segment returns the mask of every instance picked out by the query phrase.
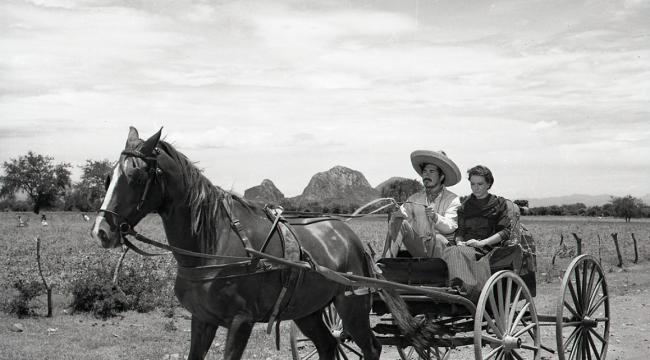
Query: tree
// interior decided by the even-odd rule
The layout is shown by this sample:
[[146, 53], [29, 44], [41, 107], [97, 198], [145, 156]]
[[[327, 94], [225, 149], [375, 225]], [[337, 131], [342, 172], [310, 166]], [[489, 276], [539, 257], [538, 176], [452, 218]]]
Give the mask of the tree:
[[630, 195], [623, 197], [612, 197], [610, 203], [612, 204], [615, 216], [624, 218], [626, 222], [630, 222], [631, 218], [639, 216], [644, 205], [643, 201]]
[[520, 207], [529, 207], [529, 202], [528, 200], [518, 199], [519, 200], [514, 200], [513, 203]]
[[71, 190], [65, 195], [64, 210], [94, 211], [99, 209], [106, 191], [105, 188], [105, 182], [108, 175], [112, 172], [113, 164], [108, 160], [97, 161], [88, 159], [85, 165], [79, 167], [82, 169], [81, 181], [74, 184]]
[[88, 159], [85, 165], [81, 167], [83, 172], [81, 176], [81, 182], [79, 183], [79, 187], [82, 193], [93, 210], [97, 210], [101, 205], [102, 200], [106, 193], [105, 186], [106, 179], [111, 173], [113, 169], [113, 163], [106, 159], [100, 161], [96, 161]]
[[41, 208], [53, 206], [58, 197], [64, 194], [65, 190], [70, 184], [70, 165], [66, 163], [57, 164], [57, 165], [52, 164], [53, 158], [51, 157], [38, 154], [29, 151], [27, 155], [3, 163], [4, 171], [6, 175], [1, 178], [3, 186], [0, 190], [0, 194], [7, 195], [14, 194], [20, 191], [24, 191], [32, 202], [34, 212], [38, 213]]

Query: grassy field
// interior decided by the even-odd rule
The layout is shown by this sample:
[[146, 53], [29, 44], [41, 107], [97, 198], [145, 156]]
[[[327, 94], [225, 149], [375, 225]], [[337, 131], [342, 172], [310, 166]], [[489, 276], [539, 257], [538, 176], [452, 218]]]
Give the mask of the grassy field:
[[[91, 267], [103, 266], [110, 270], [116, 263], [120, 254], [119, 250], [105, 250], [88, 235], [93, 221], [85, 222], [79, 213], [47, 213], [49, 226], [41, 226], [38, 215], [26, 213], [20, 215], [30, 220], [27, 227], [18, 228], [17, 213], [0, 213], [0, 255], [3, 266], [0, 272], [0, 304], [6, 304], [15, 294], [11, 285], [17, 280], [39, 280], [35, 258], [37, 236], [42, 240], [42, 251], [45, 276], [54, 287], [55, 309], [53, 318], [40, 317], [21, 319], [0, 311], [0, 321], [7, 325], [19, 322], [26, 328], [24, 333], [9, 332], [4, 326], [0, 349], [0, 359], [84, 359], [90, 357], [101, 359], [121, 358], [136, 359], [166, 359], [186, 356], [189, 346], [189, 318], [187, 312], [179, 308], [172, 314], [164, 314], [159, 311], [145, 314], [128, 312], [119, 317], [103, 321], [86, 314], [69, 314], [70, 282]], [[628, 223], [614, 219], [535, 217], [524, 217], [523, 222], [535, 236], [538, 250], [538, 289], [546, 283], [556, 288], [559, 277], [571, 258], [558, 258], [554, 267], [550, 263], [562, 235], [568, 247], [576, 247], [571, 233], [575, 233], [583, 239], [583, 252], [602, 258], [604, 269], [618, 277], [616, 252], [610, 233], [618, 233], [624, 264], [629, 266], [634, 256], [631, 234], [635, 234], [639, 247], [639, 262], [646, 263], [650, 258], [650, 222], [638, 220]], [[289, 359], [288, 323], [283, 323], [281, 342], [282, 351], [278, 352], [274, 349], [274, 338], [265, 334], [263, 324], [256, 327], [245, 357], [253, 359]], [[350, 221], [350, 225], [363, 240], [377, 251], [381, 250], [386, 230], [385, 218], [374, 217]], [[125, 265], [147, 269], [154, 268], [173, 279], [176, 264], [170, 257], [146, 259], [130, 252], [125, 259]], [[138, 227], [140, 232], [152, 238], [164, 241], [164, 235], [158, 216], [148, 216]], [[225, 337], [221, 329], [209, 354], [210, 359], [220, 358]], [[611, 284], [615, 293], [624, 294], [629, 291], [627, 280]], [[39, 314], [45, 314], [46, 310], [42, 297]], [[598, 234], [602, 240], [599, 247]]]

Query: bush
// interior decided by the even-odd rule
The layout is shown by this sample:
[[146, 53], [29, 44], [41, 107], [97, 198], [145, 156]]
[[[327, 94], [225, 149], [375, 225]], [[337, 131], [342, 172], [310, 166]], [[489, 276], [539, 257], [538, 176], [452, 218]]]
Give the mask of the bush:
[[172, 294], [170, 284], [170, 280], [165, 273], [157, 270], [154, 262], [137, 259], [142, 262], [130, 265], [124, 264], [117, 287], [112, 284], [112, 273], [105, 268], [95, 268], [87, 271], [72, 283], [72, 290], [73, 300], [71, 306], [74, 312], [92, 312], [96, 317], [104, 319], [115, 316], [120, 312], [131, 310], [142, 312], [149, 312], [157, 308], [167, 308], [171, 302], [169, 298]]
[[16, 315], [21, 318], [35, 315], [35, 306], [32, 301], [35, 298], [45, 292], [45, 288], [42, 283], [35, 281], [28, 281], [18, 280], [12, 285], [18, 292], [17, 296], [10, 301], [8, 305], [8, 312]]

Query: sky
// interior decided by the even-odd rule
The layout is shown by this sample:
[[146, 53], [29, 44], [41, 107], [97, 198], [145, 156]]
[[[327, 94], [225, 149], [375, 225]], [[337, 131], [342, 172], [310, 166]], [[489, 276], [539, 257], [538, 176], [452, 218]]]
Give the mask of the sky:
[[[443, 150], [456, 162], [462, 173], [476, 164], [488, 166], [496, 176], [492, 192], [511, 198], [534, 198], [575, 194], [646, 195], [650, 191], [650, 0], [441, 1], [429, 0], [393, 1], [347, 0], [313, 1], [52, 0], [0, 1], [0, 161], [18, 158], [31, 150], [74, 165], [73, 179], [86, 160], [117, 159], [132, 125], [146, 138], [163, 126], [163, 137], [201, 167], [212, 183], [240, 193], [268, 178], [287, 196], [300, 195], [313, 175], [339, 165], [362, 172], [373, 187], [393, 176], [418, 178], [410, 163], [409, 154], [416, 149]], [[466, 177], [451, 189], [460, 195], [471, 193]]]

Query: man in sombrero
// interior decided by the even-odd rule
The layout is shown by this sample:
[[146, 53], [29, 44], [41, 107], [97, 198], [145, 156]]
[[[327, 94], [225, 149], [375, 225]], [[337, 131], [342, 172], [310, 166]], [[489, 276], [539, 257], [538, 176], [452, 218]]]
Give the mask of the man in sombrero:
[[[401, 242], [413, 257], [442, 257], [444, 248], [454, 239], [454, 234], [458, 226], [458, 218], [457, 211], [461, 204], [458, 196], [445, 187], [457, 184], [461, 178], [460, 171], [454, 162], [442, 151], [416, 150], [411, 155], [411, 162], [417, 173], [421, 176], [424, 190], [410, 196], [398, 212], [393, 213], [389, 232], [395, 233], [390, 238], [394, 240], [393, 244], [389, 245], [391, 254], [395, 256]], [[398, 231], [402, 235], [401, 240], [396, 239]]]

